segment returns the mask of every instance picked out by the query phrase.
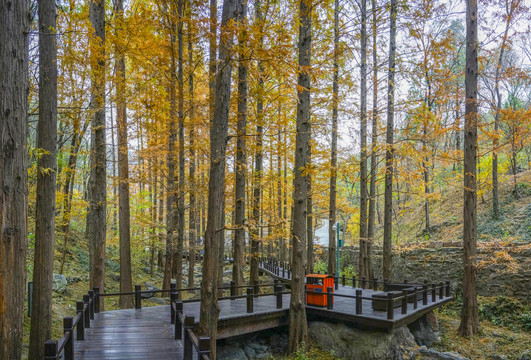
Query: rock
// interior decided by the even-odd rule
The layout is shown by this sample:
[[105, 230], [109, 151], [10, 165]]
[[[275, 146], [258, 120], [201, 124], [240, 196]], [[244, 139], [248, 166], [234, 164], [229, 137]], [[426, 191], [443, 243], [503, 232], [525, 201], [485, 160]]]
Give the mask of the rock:
[[112, 280], [117, 282], [120, 281], [120, 275], [115, 273], [111, 273], [109, 276]]
[[407, 352], [411, 351], [407, 349], [416, 347], [415, 338], [406, 326], [394, 329], [390, 333], [378, 332], [380, 331], [360, 330], [351, 328], [344, 324], [335, 324], [324, 322], [311, 322], [309, 325], [309, 336], [318, 346], [322, 350], [328, 352], [333, 351], [336, 356], [343, 359], [362, 359], [366, 360], [393, 359], [402, 359]]
[[256, 354], [256, 352], [254, 348], [248, 345], [245, 345], [243, 349], [247, 357], [252, 358], [254, 358]]
[[247, 357], [245, 352], [241, 348], [228, 345], [229, 346], [222, 346], [217, 348], [217, 358], [221, 360], [248, 360], [248, 357]]
[[[149, 282], [145, 282], [146, 290], [159, 290], [155, 285]], [[150, 298], [154, 296], [154, 293], [142, 293], [141, 296], [143, 298]]]
[[150, 267], [146, 266], [142, 268], [142, 271], [147, 274], [150, 274], [151, 272], [151, 271]]
[[81, 277], [77, 276], [69, 276], [65, 279], [67, 279], [67, 283], [72, 284], [79, 282], [83, 280]]
[[421, 347], [418, 351], [419, 356], [420, 354], [420, 359], [425, 360], [468, 360], [470, 359], [466, 358], [455, 352], [439, 352], [435, 350], [426, 348], [425, 346], [421, 346]]
[[508, 357], [506, 355], [502, 355], [494, 354], [488, 357], [489, 360], [508, 360]]
[[53, 274], [53, 279], [52, 288], [54, 292], [61, 293], [61, 294], [65, 292], [67, 287], [67, 280], [65, 276], [61, 274]]
[[524, 351], [517, 360], [531, 360], [531, 349]]
[[152, 297], [147, 301], [149, 301], [156, 304], [163, 305], [167, 305], [168, 303], [165, 299], [156, 297]]
[[440, 341], [440, 334], [438, 330], [438, 325], [437, 320], [433, 312], [430, 312], [407, 326], [415, 338], [418, 345], [431, 346], [435, 342]]

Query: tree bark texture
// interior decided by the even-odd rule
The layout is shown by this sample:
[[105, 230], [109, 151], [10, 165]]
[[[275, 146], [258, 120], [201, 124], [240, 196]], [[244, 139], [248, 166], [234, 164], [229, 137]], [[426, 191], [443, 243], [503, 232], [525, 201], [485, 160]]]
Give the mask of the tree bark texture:
[[28, 57], [29, 1], [22, 0], [8, 3], [4, 1], [0, 2], [0, 74], [0, 189], [0, 260], [0, 359], [20, 359], [22, 354], [22, 342], [24, 315], [24, 302], [26, 282], [27, 226], [27, 204], [28, 200], [27, 177], [27, 153], [26, 148], [27, 134]]
[[[120, 257], [120, 292], [132, 292], [131, 260], [130, 237], [130, 217], [129, 184], [128, 157], [128, 136], [127, 129], [126, 92], [125, 56], [123, 48], [119, 42], [116, 46], [116, 96], [117, 118], [118, 160], [118, 171], [119, 183], [118, 187], [119, 205], [119, 235]], [[115, 8], [114, 10], [119, 25], [117, 31], [117, 38], [121, 39], [123, 35], [122, 33], [124, 17], [123, 0], [115, 0], [114, 4]], [[133, 305], [133, 297], [129, 295], [127, 296], [120, 296], [119, 301], [120, 308], [131, 308]]]
[[466, 46], [465, 103], [464, 178], [464, 201], [463, 212], [464, 216], [463, 231], [463, 264], [464, 268], [463, 275], [463, 301], [459, 334], [463, 336], [470, 336], [477, 333], [479, 329], [479, 320], [476, 285], [477, 268], [476, 263], [476, 248], [477, 180], [476, 176], [477, 132], [478, 109], [477, 100], [477, 78], [478, 66], [477, 53], [478, 47], [477, 0], [466, 0]]
[[306, 202], [308, 193], [307, 188], [306, 170], [309, 160], [310, 130], [310, 78], [309, 69], [311, 65], [311, 16], [312, 0], [299, 0], [299, 16], [300, 22], [299, 31], [298, 54], [299, 70], [297, 91], [298, 95], [296, 125], [296, 136], [294, 174], [293, 206], [291, 235], [292, 257], [292, 273], [289, 324], [288, 353], [296, 352], [301, 346], [307, 346], [308, 327], [306, 318], [305, 297], [306, 224], [307, 206]]
[[333, 226], [336, 222], [337, 172], [337, 139], [338, 127], [339, 77], [338, 78], [339, 67], [339, 0], [334, 0], [334, 41], [333, 64], [333, 79], [332, 118], [331, 151], [331, 164], [330, 187], [329, 210], [329, 247], [328, 270], [328, 274], [332, 274], [337, 273], [337, 260], [336, 256], [337, 248], [335, 232]]
[[[306, 177], [307, 183], [307, 193], [308, 191], [307, 200], [307, 236], [307, 254], [306, 273], [313, 273], [314, 254], [313, 233], [313, 208], [312, 185], [312, 179], [311, 170], [310, 171]], [[311, 142], [308, 149], [308, 168], [311, 169], [311, 147]], [[310, 134], [309, 136], [311, 140], [311, 121], [310, 124]]]
[[389, 61], [387, 99], [387, 118], [386, 141], [385, 174], [384, 207], [384, 226], [383, 249], [383, 279], [391, 279], [392, 245], [392, 223], [393, 201], [393, 173], [394, 151], [394, 139], [393, 135], [394, 129], [394, 95], [395, 85], [396, 29], [397, 7], [397, 0], [391, 0], [390, 17]]
[[[243, 0], [242, 9], [239, 18], [238, 47], [239, 51], [238, 84], [237, 127], [236, 162], [235, 187], [235, 234], [233, 254], [234, 259], [233, 264], [233, 280], [237, 286], [244, 286], [245, 248], [245, 201], [246, 194], [245, 190], [246, 181], [245, 177], [247, 165], [246, 162], [246, 143], [247, 109], [248, 85], [247, 79], [248, 73], [248, 63], [246, 59], [246, 51], [248, 42], [247, 29], [247, 1]], [[243, 294], [243, 288], [236, 288], [237, 295]]]
[[217, 283], [219, 267], [218, 260], [219, 243], [224, 240], [224, 218], [223, 207], [225, 188], [225, 163], [226, 147], [228, 139], [228, 120], [230, 100], [230, 93], [232, 61], [229, 55], [233, 44], [233, 32], [226, 26], [232, 21], [236, 19], [237, 12], [241, 9], [241, 4], [234, 0], [224, 0], [223, 5], [221, 32], [219, 51], [219, 70], [216, 74], [214, 115], [212, 125], [210, 129], [210, 161], [208, 207], [207, 222], [205, 234], [205, 244], [202, 274], [200, 318], [199, 329], [200, 333], [210, 337], [211, 358], [216, 360], [216, 348], [217, 326], [219, 315], [219, 308], [217, 302]]
[[[91, 150], [90, 159], [91, 167], [88, 192], [89, 202], [89, 210], [87, 216], [90, 256], [90, 288], [97, 287], [104, 293], [105, 263], [106, 226], [106, 197], [107, 193], [106, 184], [106, 150], [105, 131], [106, 127], [105, 118], [105, 1], [91, 0], [89, 6], [89, 16], [93, 32], [90, 37], [92, 82], [91, 91], [91, 101], [93, 114], [91, 133]], [[103, 310], [103, 298], [100, 298], [100, 309]]]
[[[197, 184], [195, 179], [196, 165], [197, 158], [195, 146], [195, 134], [194, 125], [190, 126], [189, 135], [190, 143], [189, 147], [190, 151], [189, 178], [189, 204], [190, 208], [189, 213], [189, 236], [188, 259], [189, 264], [188, 269], [188, 275], [187, 288], [194, 287], [194, 276], [196, 257], [197, 235], [197, 218], [196, 191]], [[189, 0], [188, 37], [189, 74], [189, 95], [190, 107], [189, 114], [190, 124], [193, 124], [195, 116], [194, 101], [194, 78], [193, 37], [194, 35], [191, 21], [193, 12], [192, 10], [193, 2]]]
[[37, 147], [41, 153], [37, 161], [37, 182], [35, 212], [35, 243], [33, 273], [33, 290], [30, 338], [29, 359], [41, 360], [44, 356], [44, 342], [51, 338], [52, 312], [52, 290], [55, 236], [55, 199], [57, 164], [56, 148], [57, 144], [57, 58], [56, 33], [56, 6], [54, 0], [40, 0], [38, 4], [39, 26], [39, 114], [37, 134]]

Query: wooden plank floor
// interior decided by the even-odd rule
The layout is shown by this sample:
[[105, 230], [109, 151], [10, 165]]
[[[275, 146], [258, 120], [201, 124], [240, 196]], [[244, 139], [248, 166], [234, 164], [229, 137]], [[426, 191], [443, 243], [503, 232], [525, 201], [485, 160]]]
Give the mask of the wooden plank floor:
[[183, 358], [182, 342], [174, 339], [173, 327], [170, 323], [170, 306], [157, 306], [137, 310], [133, 309], [110, 311], [95, 314], [95, 319], [91, 321], [91, 327], [85, 330], [85, 341], [75, 341], [75, 358], [87, 360], [105, 359], [109, 360], [128, 359], [174, 359], [178, 360]]

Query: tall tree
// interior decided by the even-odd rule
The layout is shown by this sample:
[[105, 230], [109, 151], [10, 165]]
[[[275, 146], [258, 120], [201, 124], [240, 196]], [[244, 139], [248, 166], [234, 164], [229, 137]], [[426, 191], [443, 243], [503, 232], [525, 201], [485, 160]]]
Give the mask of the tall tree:
[[333, 63], [333, 87], [332, 110], [332, 123], [331, 146], [331, 170], [330, 183], [329, 216], [329, 247], [328, 274], [332, 274], [337, 273], [336, 244], [335, 233], [333, 226], [336, 222], [336, 200], [337, 194], [336, 190], [337, 182], [337, 144], [338, 122], [339, 73], [339, 35], [339, 0], [334, 0], [334, 40]]
[[23, 304], [25, 295], [27, 240], [27, 203], [28, 199], [27, 168], [27, 153], [26, 148], [27, 134], [28, 55], [29, 1], [21, 0], [13, 2], [0, 1], [0, 74], [0, 153], [0, 223], [0, 359], [21, 359], [24, 312]]
[[[312, 152], [311, 147], [312, 149], [311, 142], [308, 151], [309, 152], [308, 159], [308, 167], [310, 170], [306, 177], [307, 183], [307, 189], [308, 193], [307, 198], [307, 225], [306, 229], [307, 233], [307, 256], [306, 271], [309, 273], [313, 273], [314, 252], [313, 235], [313, 207], [312, 184], [312, 176], [311, 171], [312, 167], [311, 162]], [[310, 139], [311, 137], [311, 121], [310, 123]]]
[[189, 147], [190, 151], [189, 174], [189, 204], [190, 208], [189, 213], [189, 241], [188, 254], [189, 266], [187, 288], [194, 287], [194, 276], [196, 256], [195, 249], [197, 242], [197, 210], [196, 199], [197, 187], [195, 175], [197, 158], [195, 146], [196, 135], [193, 123], [195, 119], [194, 94], [194, 63], [193, 40], [194, 36], [192, 19], [193, 11], [193, 1], [189, 0], [188, 37], [189, 75], [189, 120], [190, 126], [189, 135], [190, 143]]
[[360, 216], [359, 263], [359, 276], [370, 280], [370, 267], [368, 249], [368, 234], [367, 211], [368, 200], [367, 177], [367, 25], [367, 0], [361, 0], [361, 31], [360, 42], [361, 46], [360, 87], [360, 149]]
[[231, 54], [233, 42], [233, 32], [229, 25], [236, 19], [237, 13], [241, 8], [242, 4], [235, 0], [224, 0], [223, 6], [219, 53], [219, 71], [216, 71], [214, 116], [210, 130], [210, 162], [207, 225], [206, 224], [204, 256], [202, 272], [201, 299], [199, 331], [203, 334], [208, 334], [210, 341], [211, 357], [216, 360], [216, 349], [217, 327], [219, 315], [219, 308], [217, 302], [217, 283], [219, 267], [218, 260], [219, 243], [224, 240], [224, 232], [223, 228], [224, 220], [223, 208], [225, 188], [225, 163], [226, 147], [228, 139], [228, 117], [229, 113], [232, 61]]
[[397, 0], [391, 0], [390, 17], [390, 30], [388, 76], [387, 103], [387, 118], [386, 141], [385, 174], [384, 211], [384, 227], [383, 250], [383, 278], [390, 279], [391, 275], [392, 247], [392, 227], [393, 185], [394, 140], [393, 136], [394, 128], [394, 94], [395, 84], [396, 30], [397, 4]]
[[[115, 44], [116, 60], [115, 70], [116, 72], [116, 96], [117, 118], [118, 158], [118, 170], [119, 184], [118, 188], [119, 204], [119, 236], [120, 258], [120, 292], [131, 292], [132, 288], [131, 261], [130, 236], [130, 216], [129, 183], [128, 148], [127, 119], [126, 98], [125, 89], [126, 85], [125, 62], [125, 50], [120, 42], [124, 37], [124, 15], [123, 0], [115, 0], [114, 5], [114, 10], [116, 18], [116, 33], [117, 43]], [[118, 305], [122, 308], [131, 308], [133, 304], [133, 300], [132, 296], [120, 296]]]
[[35, 245], [33, 273], [33, 293], [32, 304], [33, 314], [31, 321], [29, 359], [42, 359], [44, 355], [44, 342], [51, 337], [52, 295], [52, 288], [55, 236], [55, 203], [57, 160], [56, 152], [57, 142], [57, 57], [56, 34], [56, 5], [54, 0], [42, 0], [38, 2], [39, 26], [39, 116], [37, 134], [37, 147], [41, 154], [37, 161], [37, 189], [35, 211]]
[[305, 265], [307, 206], [306, 202], [308, 193], [306, 176], [309, 157], [310, 135], [310, 80], [311, 52], [311, 12], [313, 5], [312, 0], [299, 0], [299, 18], [300, 22], [299, 29], [298, 52], [298, 80], [297, 93], [298, 97], [296, 119], [296, 139], [295, 150], [293, 204], [291, 237], [292, 255], [292, 272], [289, 325], [288, 353], [296, 352], [301, 346], [306, 346], [308, 331], [305, 304]]
[[477, 186], [476, 169], [478, 105], [477, 100], [478, 43], [477, 22], [478, 17], [477, 0], [466, 0], [466, 49], [465, 102], [464, 174], [463, 239], [463, 263], [464, 267], [463, 276], [463, 301], [459, 334], [463, 336], [470, 336], [477, 333], [479, 329], [479, 319], [476, 286], [476, 275], [477, 271], [476, 262], [476, 240]]
[[247, 1], [243, 0], [242, 5], [242, 10], [239, 15], [238, 48], [238, 56], [239, 60], [238, 73], [237, 137], [235, 180], [235, 228], [234, 243], [233, 279], [237, 287], [237, 295], [242, 294], [242, 289], [237, 286], [244, 286], [244, 276], [243, 272], [245, 264], [245, 201], [246, 147], [247, 107], [248, 85], [247, 81], [248, 67], [248, 62], [246, 58], [246, 51], [248, 39], [247, 32]]
[[[105, 2], [101, 0], [91, 0], [89, 6], [89, 14], [92, 30], [90, 37], [91, 80], [91, 101], [93, 114], [91, 132], [90, 174], [88, 191], [89, 207], [87, 218], [87, 231], [89, 236], [90, 268], [90, 288], [98, 287], [103, 293], [104, 289], [105, 267], [106, 219], [106, 197], [107, 193], [106, 184], [106, 152], [105, 131], [106, 127], [105, 120]], [[103, 298], [101, 298], [100, 307], [103, 311]]]
[[[250, 282], [253, 284], [259, 280], [258, 263], [258, 259], [260, 252], [259, 248], [260, 242], [259, 237], [260, 221], [260, 216], [262, 188], [263, 148], [262, 142], [263, 140], [263, 126], [264, 86], [264, 69], [262, 60], [258, 59], [258, 80], [256, 118], [257, 123], [256, 128], [256, 142], [253, 177], [253, 190], [252, 213], [252, 224], [250, 236], [251, 240]], [[258, 44], [260, 51], [263, 47], [263, 13], [261, 0], [255, 1], [256, 20], [258, 27]]]

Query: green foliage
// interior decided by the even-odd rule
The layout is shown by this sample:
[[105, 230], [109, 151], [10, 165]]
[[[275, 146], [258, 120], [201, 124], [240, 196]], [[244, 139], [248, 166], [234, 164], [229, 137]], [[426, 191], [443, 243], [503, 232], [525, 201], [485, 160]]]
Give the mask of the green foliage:
[[327, 273], [328, 268], [327, 266], [327, 262], [326, 262], [322, 260], [318, 260], [318, 261], [314, 263], [314, 272], [319, 272], [322, 274]]
[[479, 308], [480, 317], [498, 326], [505, 326], [515, 330], [519, 328], [527, 331], [531, 331], [531, 311], [517, 300], [511, 298], [500, 296], [501, 297], [483, 298]]

